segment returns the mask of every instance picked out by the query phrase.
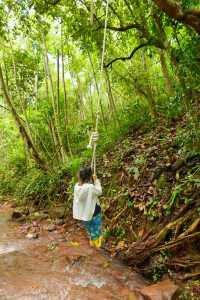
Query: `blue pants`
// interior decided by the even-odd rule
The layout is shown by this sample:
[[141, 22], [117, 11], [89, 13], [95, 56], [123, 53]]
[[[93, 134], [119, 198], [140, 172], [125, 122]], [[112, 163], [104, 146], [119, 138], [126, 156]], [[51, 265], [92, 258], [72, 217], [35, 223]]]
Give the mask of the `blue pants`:
[[102, 234], [102, 228], [101, 230], [102, 224], [102, 218], [101, 213], [100, 213], [95, 216], [89, 221], [83, 221], [83, 224], [90, 237], [91, 240], [95, 240], [99, 238]]

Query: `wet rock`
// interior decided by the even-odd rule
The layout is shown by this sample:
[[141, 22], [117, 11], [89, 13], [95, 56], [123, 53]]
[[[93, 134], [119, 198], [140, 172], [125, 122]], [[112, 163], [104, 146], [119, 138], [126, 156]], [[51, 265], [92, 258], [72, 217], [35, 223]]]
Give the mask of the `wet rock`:
[[28, 216], [30, 213], [29, 209], [26, 207], [21, 210], [22, 214]]
[[13, 220], [20, 219], [22, 216], [23, 218], [23, 216], [22, 212], [18, 211], [14, 211], [12, 214], [12, 218]]
[[50, 232], [57, 230], [56, 229], [56, 225], [55, 224], [52, 224], [44, 226], [44, 229]]
[[143, 296], [138, 292], [136, 291], [132, 291], [134, 292], [129, 292], [128, 295], [128, 300], [147, 300], [147, 298]]
[[62, 219], [56, 219], [54, 223], [56, 223], [54, 224], [60, 226], [65, 224], [65, 221]]
[[29, 216], [30, 221], [37, 221], [38, 220], [39, 221], [44, 220], [48, 218], [48, 215], [42, 212], [35, 212]]
[[38, 233], [28, 233], [26, 236], [27, 239], [38, 239], [39, 237]]
[[32, 224], [33, 227], [38, 227], [38, 225], [39, 225], [37, 221], [33, 221]]
[[168, 279], [166, 279], [156, 284], [145, 287], [139, 291], [143, 294], [142, 295], [149, 297], [149, 299], [154, 300], [172, 300], [172, 298], [178, 288], [178, 286]]
[[12, 207], [10, 208], [16, 208], [17, 207], [17, 203], [15, 202], [11, 202], [10, 206]]
[[62, 219], [64, 217], [65, 211], [64, 207], [53, 207], [49, 209], [48, 212], [49, 216], [53, 219]]

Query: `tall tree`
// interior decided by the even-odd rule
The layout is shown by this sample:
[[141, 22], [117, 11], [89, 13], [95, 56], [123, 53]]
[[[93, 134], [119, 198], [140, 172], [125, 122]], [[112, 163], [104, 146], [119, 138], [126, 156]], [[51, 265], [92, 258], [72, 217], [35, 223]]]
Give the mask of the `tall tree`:
[[22, 122], [22, 121], [18, 115], [13, 103], [9, 95], [5, 82], [3, 74], [2, 68], [0, 65], [0, 81], [2, 90], [4, 97], [4, 98], [8, 106], [9, 107], [13, 117], [19, 129], [20, 134], [28, 148], [31, 152], [32, 156], [39, 167], [45, 171], [49, 170], [48, 169], [46, 162], [42, 159], [36, 148], [31, 139], [25, 127]]

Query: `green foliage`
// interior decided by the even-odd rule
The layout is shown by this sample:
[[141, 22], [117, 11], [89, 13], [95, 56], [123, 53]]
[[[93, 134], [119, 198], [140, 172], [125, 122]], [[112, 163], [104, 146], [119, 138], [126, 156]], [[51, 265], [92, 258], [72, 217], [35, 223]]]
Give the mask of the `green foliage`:
[[193, 280], [188, 283], [187, 284], [184, 288], [182, 288], [179, 294], [179, 299], [184, 300], [198, 300], [199, 298], [199, 293], [200, 289], [199, 291], [200, 281], [198, 280]]
[[51, 205], [52, 200], [54, 202], [59, 201], [66, 202], [68, 199], [67, 195], [68, 189], [69, 176], [66, 172], [66, 170], [63, 170], [54, 174], [48, 174], [38, 169], [33, 168], [28, 170], [26, 174], [19, 180], [15, 190], [15, 196], [19, 204], [23, 204], [28, 202], [36, 205], [45, 206]]
[[125, 231], [123, 227], [117, 226], [116, 227], [112, 229], [106, 228], [108, 229], [105, 229], [103, 234], [105, 239], [108, 239], [110, 237], [114, 237], [116, 238], [116, 242], [120, 241], [121, 240], [125, 237]]
[[179, 91], [177, 90], [175, 95], [173, 95], [169, 97], [166, 99], [160, 99], [160, 101], [158, 103], [158, 109], [160, 113], [164, 115], [167, 119], [171, 120], [175, 120], [180, 117], [183, 113], [184, 109], [182, 102], [183, 94]]
[[[0, 159], [0, 169], [1, 177], [0, 190], [1, 194], [15, 191], [16, 181], [18, 186], [16, 193], [19, 198], [22, 193], [22, 198], [40, 198], [47, 202], [54, 196], [51, 191], [62, 178], [62, 174], [69, 173], [71, 184], [75, 182], [78, 168], [85, 163], [90, 163], [92, 152], [86, 148], [91, 132], [95, 130], [97, 112], [100, 113], [99, 126], [100, 139], [98, 143], [97, 154], [100, 157], [130, 131], [135, 131], [146, 123], [149, 127], [159, 123], [160, 118], [165, 118], [169, 123], [186, 115], [186, 125], [177, 129], [176, 141], [182, 155], [199, 152], [199, 129], [198, 100], [200, 89], [199, 49], [200, 45], [199, 35], [182, 24], [174, 24], [168, 16], [161, 14], [153, 4], [142, 1], [129, 5], [125, 2], [115, 1], [110, 8], [106, 41], [105, 65], [114, 59], [128, 57], [132, 51], [142, 44], [147, 44], [136, 51], [131, 59], [118, 59], [101, 75], [99, 69], [105, 17], [105, 5], [97, 0], [95, 4], [95, 16], [92, 24], [90, 10], [86, 2], [80, 3], [71, 0], [54, 4], [43, 1], [22, 1], [4, 0], [0, 5], [1, 57], [3, 74], [7, 90], [16, 113], [6, 105], [1, 95], [0, 135], [2, 143]], [[134, 165], [128, 172], [138, 178], [145, 165], [146, 158], [142, 156], [135, 159]], [[32, 150], [30, 144], [16, 125], [16, 115], [17, 114], [33, 144]], [[39, 171], [40, 164], [33, 153], [33, 148], [48, 167], [47, 175]], [[153, 201], [149, 206], [147, 214], [151, 219], [155, 218]], [[171, 198], [168, 204], [171, 210], [175, 205], [177, 196]], [[183, 1], [183, 7], [190, 7], [190, 1]], [[192, 2], [193, 8], [200, 8], [196, 0]], [[98, 105], [100, 94], [101, 102], [100, 111]], [[129, 29], [129, 23], [134, 25]]]
[[164, 205], [164, 209], [165, 215], [169, 216], [171, 214], [174, 207], [178, 207], [178, 203], [176, 201], [178, 197], [179, 197], [182, 190], [182, 186], [180, 185], [176, 185], [173, 190], [170, 198], [168, 202]]
[[144, 213], [150, 221], [154, 221], [158, 216], [159, 218], [159, 213], [157, 207], [158, 203], [159, 205], [160, 200], [155, 198], [155, 199], [153, 198], [151, 199], [147, 202], [145, 211]]
[[177, 130], [176, 141], [177, 145], [181, 148], [181, 151], [183, 155], [193, 155], [199, 153], [199, 147], [200, 143], [199, 138], [200, 132], [199, 125], [198, 128], [196, 123], [195, 121], [195, 125], [191, 122], [192, 123], [188, 123], [186, 127], [182, 128], [180, 128]]

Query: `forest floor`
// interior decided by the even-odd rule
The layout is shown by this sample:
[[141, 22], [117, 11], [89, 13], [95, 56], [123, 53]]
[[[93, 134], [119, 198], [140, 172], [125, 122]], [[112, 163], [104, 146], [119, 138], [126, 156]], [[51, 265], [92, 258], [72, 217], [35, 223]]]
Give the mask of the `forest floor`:
[[105, 218], [104, 223], [107, 242], [105, 246], [110, 253], [124, 261], [127, 265], [132, 266], [147, 278], [156, 282], [167, 276], [178, 282], [183, 288], [180, 299], [200, 299], [200, 258], [199, 254], [200, 218], [200, 156], [198, 152], [187, 151], [183, 147], [190, 138], [188, 133], [184, 136], [183, 132], [187, 132], [185, 117], [170, 124], [162, 123], [158, 124], [153, 128], [143, 127], [136, 131], [131, 129], [127, 137], [117, 143], [99, 162], [99, 168], [104, 188], [107, 193], [103, 201]]

